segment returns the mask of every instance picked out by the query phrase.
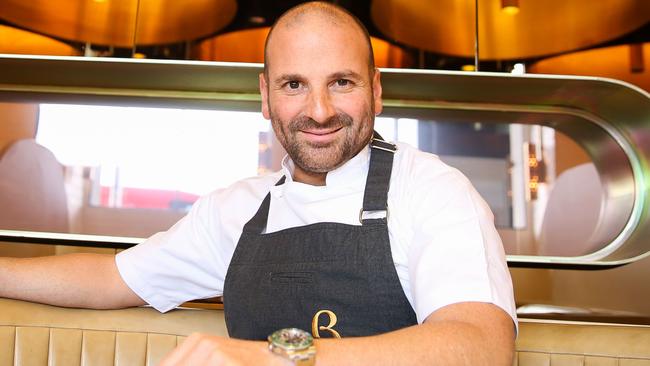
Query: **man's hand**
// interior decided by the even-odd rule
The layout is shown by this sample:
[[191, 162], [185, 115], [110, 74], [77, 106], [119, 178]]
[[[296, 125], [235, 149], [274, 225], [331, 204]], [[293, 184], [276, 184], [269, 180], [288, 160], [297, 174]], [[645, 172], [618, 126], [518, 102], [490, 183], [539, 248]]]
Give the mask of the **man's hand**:
[[226, 365], [230, 366], [251, 365], [287, 366], [292, 364], [281, 357], [270, 352], [266, 342], [256, 341], [246, 341], [196, 333], [191, 335], [177, 348], [172, 352], [161, 362], [160, 366], [167, 366], [186, 365], [199, 366], [203, 365], [218, 366]]

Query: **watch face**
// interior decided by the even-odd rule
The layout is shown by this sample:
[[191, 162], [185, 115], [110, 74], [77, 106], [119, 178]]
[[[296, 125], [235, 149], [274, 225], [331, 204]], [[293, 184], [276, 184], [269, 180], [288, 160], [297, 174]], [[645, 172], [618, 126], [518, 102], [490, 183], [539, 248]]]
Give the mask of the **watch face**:
[[307, 332], [296, 328], [285, 328], [287, 329], [282, 329], [275, 332], [269, 337], [269, 341], [274, 345], [283, 348], [287, 350], [299, 350], [304, 349], [310, 347], [313, 343], [313, 339], [311, 335]]

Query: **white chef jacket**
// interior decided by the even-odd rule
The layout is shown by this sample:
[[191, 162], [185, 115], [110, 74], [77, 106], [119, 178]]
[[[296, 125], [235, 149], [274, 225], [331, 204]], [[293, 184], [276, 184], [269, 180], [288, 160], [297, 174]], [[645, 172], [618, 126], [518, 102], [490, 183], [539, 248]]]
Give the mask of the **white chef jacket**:
[[[217, 190], [199, 199], [188, 214], [166, 232], [157, 233], [144, 242], [116, 255], [117, 267], [126, 284], [140, 297], [159, 311], [167, 311], [188, 300], [221, 296], [226, 272], [244, 225], [256, 212], [267, 193], [272, 192], [266, 233], [321, 222], [335, 222], [360, 226], [359, 217], [369, 164], [370, 148], [366, 147], [354, 158], [326, 175], [326, 186], [314, 186], [292, 181], [293, 162], [286, 156], [281, 171], [272, 174], [244, 179], [226, 188]], [[401, 285], [421, 324], [433, 311], [450, 304], [469, 301], [494, 303], [505, 311], [516, 321], [512, 284], [500, 238], [494, 226], [490, 209], [471, 184], [459, 171], [444, 164], [435, 156], [398, 142], [394, 159], [388, 201], [389, 213], [388, 226], [392, 255]], [[285, 174], [287, 181], [282, 186], [273, 186]]]

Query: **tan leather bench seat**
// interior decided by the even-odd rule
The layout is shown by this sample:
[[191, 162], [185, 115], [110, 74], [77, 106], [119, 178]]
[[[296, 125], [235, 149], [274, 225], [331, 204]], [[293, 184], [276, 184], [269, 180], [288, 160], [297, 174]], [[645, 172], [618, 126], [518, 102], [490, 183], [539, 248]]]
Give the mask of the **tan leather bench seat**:
[[650, 366], [650, 326], [579, 322], [544, 320], [520, 319], [520, 327], [519, 336], [516, 343], [516, 355], [513, 365], [524, 366]]
[[[68, 309], [0, 298], [0, 366], [51, 366], [155, 365], [190, 333], [197, 331], [226, 336], [223, 311], [202, 309], [179, 309], [163, 314], [147, 307], [118, 310], [96, 310]], [[520, 366], [650, 366], [650, 326], [646, 326], [522, 319], [516, 346], [517, 350], [513, 365]]]
[[92, 310], [63, 308], [6, 299], [0, 299], [0, 366], [87, 366], [156, 365], [163, 357], [192, 332], [203, 332], [220, 335], [227, 335], [222, 311], [201, 309], [178, 309], [162, 314], [151, 308], [146, 307], [117, 310]]

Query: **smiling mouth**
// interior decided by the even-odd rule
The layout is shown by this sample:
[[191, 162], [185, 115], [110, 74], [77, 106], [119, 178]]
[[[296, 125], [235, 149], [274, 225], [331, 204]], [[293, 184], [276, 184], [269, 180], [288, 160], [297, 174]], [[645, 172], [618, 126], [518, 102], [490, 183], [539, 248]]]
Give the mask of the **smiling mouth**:
[[300, 131], [306, 134], [318, 136], [324, 136], [336, 133], [337, 132], [343, 128], [344, 127], [340, 127], [335, 129], [319, 130], [302, 130]]
[[311, 145], [323, 147], [328, 146], [336, 140], [338, 135], [337, 133], [343, 129], [343, 126], [333, 129], [310, 129], [300, 130], [304, 137], [304, 140]]

